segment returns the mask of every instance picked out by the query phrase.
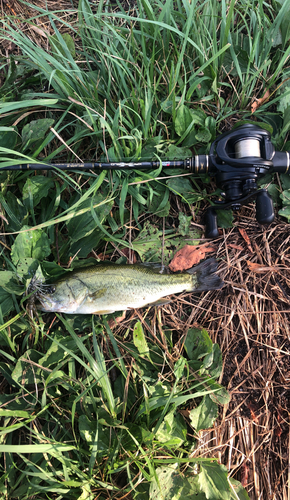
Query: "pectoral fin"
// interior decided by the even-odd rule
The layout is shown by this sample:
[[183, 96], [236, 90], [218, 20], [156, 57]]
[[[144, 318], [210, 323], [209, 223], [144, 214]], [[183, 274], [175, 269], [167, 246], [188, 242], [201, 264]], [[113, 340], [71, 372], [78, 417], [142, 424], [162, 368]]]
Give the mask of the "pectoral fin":
[[107, 290], [106, 288], [102, 288], [104, 289], [95, 290], [97, 291], [88, 294], [87, 301], [88, 299], [91, 303], [92, 302], [104, 296]]

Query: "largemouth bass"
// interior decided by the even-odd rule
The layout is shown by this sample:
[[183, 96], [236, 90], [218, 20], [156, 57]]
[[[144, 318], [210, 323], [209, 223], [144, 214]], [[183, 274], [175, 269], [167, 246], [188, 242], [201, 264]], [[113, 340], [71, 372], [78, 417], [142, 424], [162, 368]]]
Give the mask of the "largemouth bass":
[[35, 294], [39, 302], [36, 307], [43, 311], [60, 312], [71, 314], [105, 314], [152, 305], [160, 305], [163, 298], [169, 295], [187, 291], [193, 291], [198, 292], [206, 290], [212, 290], [221, 288], [223, 281], [215, 274], [217, 267], [216, 259], [209, 259], [183, 273], [165, 274], [160, 273], [161, 266], [141, 264], [128, 265], [108, 264], [104, 263], [77, 270], [61, 278], [44, 291], [39, 291]]

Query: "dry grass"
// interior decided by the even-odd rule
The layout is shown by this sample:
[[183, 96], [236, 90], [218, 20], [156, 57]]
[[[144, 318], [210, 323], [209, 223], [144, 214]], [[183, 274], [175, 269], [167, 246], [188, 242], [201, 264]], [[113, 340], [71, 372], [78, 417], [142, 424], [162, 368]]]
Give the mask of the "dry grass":
[[290, 225], [277, 220], [266, 229], [258, 225], [247, 207], [235, 228], [224, 233], [218, 241], [217, 257], [220, 261], [220, 271], [226, 285], [221, 291], [205, 293], [201, 296], [184, 294], [162, 308], [152, 308], [146, 317], [146, 322], [136, 310], [114, 329], [114, 333], [121, 336], [128, 333], [132, 319], [138, 314], [146, 332], [153, 335], [160, 330], [160, 324], [174, 331], [175, 355], [182, 353], [184, 340], [188, 329], [193, 326], [205, 327], [211, 335], [212, 340], [220, 345], [223, 353], [223, 372], [219, 380], [231, 393], [231, 403], [221, 409], [220, 416], [214, 428], [199, 432], [197, 447], [193, 456], [215, 456], [229, 469], [230, 475], [241, 481], [252, 500], [289, 500], [290, 490], [288, 491], [290, 468], [289, 441], [290, 423], [290, 327], [288, 319], [290, 310]]
[[[38, 9], [30, 7], [20, 0], [0, 0], [0, 19], [10, 20], [10, 22], [17, 25], [19, 30], [25, 34], [38, 45], [49, 51], [49, 42], [48, 37], [54, 33], [48, 16], [42, 15]], [[32, 0], [31, 5], [35, 5], [41, 9], [47, 9], [51, 12], [55, 12], [59, 18], [61, 18], [63, 23], [73, 23], [76, 18], [77, 12], [77, 1], [73, 0]], [[19, 49], [14, 43], [0, 38], [0, 56], [7, 57], [12, 53], [17, 55], [21, 54]], [[62, 31], [66, 30], [65, 26], [59, 26], [57, 22], [58, 28]]]
[[[290, 393], [289, 389], [290, 371], [290, 331], [288, 317], [290, 310], [290, 225], [277, 223], [265, 230], [260, 230], [255, 222], [243, 220], [238, 224], [245, 229], [251, 241], [250, 249], [239, 232], [234, 230], [221, 239], [218, 254], [223, 260], [222, 268], [226, 285], [216, 299], [213, 297], [212, 305], [205, 314], [197, 308], [192, 316], [192, 320], [207, 326], [213, 339], [220, 344], [223, 352], [224, 369], [221, 381], [228, 389], [232, 397], [231, 403], [225, 407], [215, 428], [201, 433], [196, 454], [215, 455], [229, 468], [230, 473], [242, 481], [252, 499], [290, 499], [288, 490], [290, 467], [289, 442], [289, 431]], [[257, 264], [252, 272], [250, 263]]]

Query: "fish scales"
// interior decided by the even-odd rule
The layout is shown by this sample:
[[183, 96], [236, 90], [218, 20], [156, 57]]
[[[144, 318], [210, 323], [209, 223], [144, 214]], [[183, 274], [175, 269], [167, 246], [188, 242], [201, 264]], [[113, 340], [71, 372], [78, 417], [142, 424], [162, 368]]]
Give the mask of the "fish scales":
[[60, 279], [50, 286], [46, 292], [37, 292], [38, 308], [44, 311], [62, 312], [70, 314], [102, 314], [138, 308], [157, 303], [166, 296], [186, 291], [197, 291], [221, 288], [222, 280], [215, 273], [217, 266], [215, 259], [210, 259], [184, 273], [166, 274], [160, 273], [161, 266], [137, 264], [133, 265], [101, 264], [74, 271], [70, 274]]

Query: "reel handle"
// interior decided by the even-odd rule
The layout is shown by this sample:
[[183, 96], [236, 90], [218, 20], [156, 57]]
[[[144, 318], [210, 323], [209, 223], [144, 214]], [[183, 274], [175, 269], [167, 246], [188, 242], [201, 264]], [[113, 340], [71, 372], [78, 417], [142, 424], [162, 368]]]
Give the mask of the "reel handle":
[[215, 239], [219, 236], [217, 220], [217, 213], [215, 209], [216, 208], [211, 207], [207, 209], [205, 216], [205, 227], [206, 225], [205, 232], [205, 237], [211, 239]]
[[272, 198], [266, 190], [261, 190], [257, 192], [256, 201], [256, 217], [257, 221], [261, 224], [269, 224], [273, 222], [275, 216]]

